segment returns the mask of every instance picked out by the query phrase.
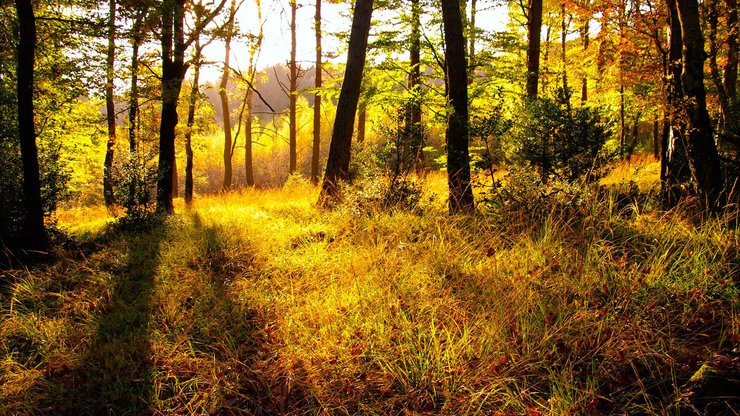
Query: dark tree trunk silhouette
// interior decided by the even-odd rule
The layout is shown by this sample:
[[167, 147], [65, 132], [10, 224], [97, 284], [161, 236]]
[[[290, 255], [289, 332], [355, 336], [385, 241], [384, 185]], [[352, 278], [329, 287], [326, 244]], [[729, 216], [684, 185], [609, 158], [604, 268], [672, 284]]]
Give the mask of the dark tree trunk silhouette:
[[297, 82], [298, 75], [296, 57], [297, 48], [296, 33], [296, 26], [297, 4], [296, 0], [290, 0], [291, 10], [291, 23], [290, 27], [291, 33], [290, 77], [289, 82], [289, 171], [292, 175], [297, 169], [297, 123], [296, 116], [297, 94]]
[[[477, 38], [476, 20], [477, 12], [477, 0], [471, 0], [471, 7], [469, 24], [468, 45], [468, 80], [469, 84], [473, 82], [475, 75], [475, 69], [477, 65], [476, 60], [476, 50], [475, 45]], [[417, 2], [417, 8], [418, 6], [418, 0]]]
[[359, 110], [357, 118], [358, 119], [357, 132], [357, 142], [362, 144], [365, 140], [366, 132], [366, 124], [367, 116], [366, 107], [365, 103], [359, 103]]
[[[184, 24], [185, 0], [163, 0], [161, 7], [161, 40], [162, 74], [161, 82], [162, 88], [162, 104], [160, 126], [159, 153], [157, 184], [157, 208], [158, 212], [172, 213], [174, 209], [172, 201], [173, 195], [173, 180], [175, 152], [175, 130], [178, 122], [177, 105], [182, 84], [187, 68], [184, 62], [184, 55], [186, 47], [195, 39], [191, 37], [186, 43], [183, 30]], [[222, 0], [203, 20], [196, 25], [191, 36], [200, 32], [223, 7], [226, 0]]]
[[562, 81], [564, 91], [568, 92], [567, 65], [567, 45], [566, 45], [568, 26], [568, 16], [565, 1], [561, 1], [561, 58], [563, 66]]
[[[137, 169], [138, 157], [136, 156], [137, 148], [137, 139], [136, 135], [137, 129], [138, 105], [139, 94], [138, 79], [139, 53], [139, 48], [141, 41], [141, 27], [146, 12], [139, 12], [135, 18], [132, 28], [131, 45], [132, 49], [131, 56], [131, 73], [129, 97], [128, 112], [129, 125], [128, 128], [129, 152], [129, 160], [131, 169]], [[127, 206], [131, 207], [136, 205], [138, 181], [132, 177], [129, 183]]]
[[[581, 30], [582, 42], [583, 50], [585, 54], [588, 50], [590, 45], [589, 26], [589, 19], [586, 19]], [[588, 78], [584, 69], [584, 73], [581, 80], [581, 106], [586, 105], [588, 98]]]
[[697, 186], [707, 210], [716, 211], [724, 205], [723, 181], [719, 155], [713, 137], [711, 121], [707, 110], [703, 68], [705, 59], [704, 42], [699, 19], [698, 0], [677, 0], [678, 12], [680, 20], [683, 45], [683, 69], [681, 78], [685, 99], [685, 108], [688, 120], [686, 136], [687, 152], [692, 176]]
[[198, 36], [195, 42], [195, 51], [193, 59], [194, 72], [191, 89], [189, 97], [187, 121], [185, 133], [186, 166], [185, 169], [185, 180], [184, 199], [186, 204], [190, 206], [193, 199], [193, 190], [194, 186], [193, 175], [193, 152], [191, 138], [195, 117], [195, 113], [199, 92], [199, 86], [200, 70], [202, 62], [202, 47]]
[[103, 181], [103, 192], [105, 205], [110, 207], [115, 203], [112, 174], [115, 151], [116, 137], [116, 118], [113, 92], [115, 55], [116, 19], [116, 0], [109, 0], [108, 35], [108, 41], [106, 59], [106, 74], [105, 97], [108, 137], [106, 153], [104, 162]]
[[[421, 39], [421, 8], [418, 0], [411, 0], [412, 15], [410, 45], [409, 89], [412, 94], [412, 100], [409, 111], [409, 121], [413, 129], [411, 130], [417, 134], [421, 134], [421, 124], [422, 120], [421, 103], [421, 76], [420, 61]], [[417, 137], [412, 141], [419, 146], [416, 150], [415, 167], [417, 174], [423, 174], [424, 168], [423, 137]], [[475, 1], [473, 1], [471, 24], [471, 33], [474, 32]], [[471, 34], [470, 51], [474, 50], [474, 42]]]
[[20, 244], [21, 248], [33, 250], [44, 249], [49, 245], [44, 225], [43, 207], [42, 203], [38, 153], [34, 121], [34, 103], [33, 99], [35, 50], [37, 38], [36, 31], [36, 21], [31, 0], [14, 0], [18, 19], [19, 42], [17, 48], [17, 117], [23, 172], [24, 220], [24, 241]]
[[338, 102], [328, 159], [320, 196], [319, 203], [325, 205], [338, 198], [340, 189], [340, 182], [348, 179], [352, 135], [355, 115], [358, 105], [365, 60], [373, 6], [373, 0], [356, 0], [348, 50], [347, 64]]
[[724, 88], [730, 101], [734, 103], [736, 97], [738, 73], [738, 38], [740, 31], [738, 19], [738, 9], [737, 0], [726, 0], [727, 10], [728, 16], [727, 21], [727, 25], [729, 29], [727, 44], [728, 49], [727, 60], [724, 67]]
[[223, 151], [224, 171], [222, 186], [222, 190], [226, 191], [231, 188], [232, 178], [232, 134], [229, 104], [227, 88], [229, 83], [230, 67], [231, 42], [234, 30], [234, 22], [236, 11], [236, 4], [235, 0], [231, 0], [231, 4], [225, 37], [225, 51], [222, 76], [219, 86], [219, 92], [220, 102], [222, 109], [222, 115], [224, 134], [224, 147]]
[[[313, 121], [313, 139], [312, 148], [311, 171], [311, 182], [318, 185], [319, 175], [319, 163], [321, 135], [321, 96], [317, 91], [314, 96]], [[316, 60], [315, 67], [315, 88], [322, 88], [322, 42], [321, 19], [321, 0], [316, 0], [315, 17]]]
[[664, 127], [662, 135], [662, 144], [663, 154], [661, 158], [661, 193], [664, 206], [668, 208], [676, 204], [681, 196], [681, 184], [688, 182], [690, 177], [685, 143], [678, 113], [683, 91], [681, 80], [682, 40], [680, 23], [676, 6], [675, 0], [667, 0], [669, 23], [669, 49], [666, 70], [667, 103], [669, 111], [664, 123]]
[[446, 133], [448, 183], [450, 195], [449, 200], [449, 209], [451, 213], [468, 212], [473, 212], [475, 208], [472, 190], [470, 184], [470, 171], [468, 147], [468, 99], [466, 62], [462, 18], [459, 5], [457, 0], [442, 1], [442, 9], [444, 29], [445, 47], [447, 89], [450, 108], [448, 112], [448, 125]]
[[726, 122], [730, 116], [730, 107], [729, 98], [723, 82], [718, 63], [717, 58], [719, 51], [719, 47], [717, 39], [717, 33], [719, 13], [717, 7], [718, 0], [709, 0], [705, 3], [707, 7], [707, 17], [709, 29], [708, 37], [709, 39], [709, 61], [710, 75], [716, 89], [722, 117], [722, 121]]
[[253, 135], [252, 131], [253, 109], [252, 105], [253, 93], [252, 88], [256, 74], [256, 56], [261, 47], [263, 37], [261, 0], [256, 0], [257, 13], [259, 24], [259, 32], [250, 47], [249, 54], [248, 75], [248, 86], [245, 98], [245, 111], [244, 115], [245, 131], [245, 178], [248, 187], [253, 187], [255, 184], [253, 168]]
[[543, 0], [530, 0], [528, 11], [528, 36], [526, 92], [527, 97], [531, 99], [537, 97], [540, 67], [539, 59], [540, 55], [541, 36], [542, 24]]

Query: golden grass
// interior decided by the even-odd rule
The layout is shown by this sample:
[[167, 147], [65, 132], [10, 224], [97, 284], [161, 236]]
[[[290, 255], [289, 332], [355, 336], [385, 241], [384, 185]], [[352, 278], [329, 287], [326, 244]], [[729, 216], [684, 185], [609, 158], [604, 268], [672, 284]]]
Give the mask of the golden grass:
[[316, 188], [299, 182], [286, 189], [237, 191], [224, 195], [198, 198], [190, 210], [177, 201], [177, 216], [142, 233], [103, 231], [109, 215], [103, 210], [61, 213], [59, 227], [70, 232], [102, 232], [101, 240], [50, 265], [6, 272], [2, 300], [0, 398], [7, 414], [34, 413], [47, 408], [51, 413], [254, 414], [534, 414], [670, 413], [680, 386], [711, 351], [731, 345], [740, 328], [734, 266], [737, 234], [714, 221], [697, 227], [677, 214], [634, 210], [626, 214], [608, 201], [599, 202], [600, 214], [583, 219], [547, 217], [523, 230], [482, 215], [451, 217], [445, 213], [445, 177], [432, 174], [427, 180], [428, 203], [419, 211], [316, 207]]

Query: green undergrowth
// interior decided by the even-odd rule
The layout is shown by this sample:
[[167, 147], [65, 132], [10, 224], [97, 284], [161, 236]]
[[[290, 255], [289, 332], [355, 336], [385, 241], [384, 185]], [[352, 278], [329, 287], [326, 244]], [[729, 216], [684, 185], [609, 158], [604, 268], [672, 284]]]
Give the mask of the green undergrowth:
[[123, 224], [93, 231], [84, 221], [106, 223], [99, 218], [73, 219], [81, 243], [59, 250], [54, 263], [3, 271], [0, 280], [0, 414], [499, 414], [504, 415], [675, 414], [679, 389], [713, 352], [737, 347], [740, 331], [737, 264], [737, 231], [718, 218], [700, 224], [679, 210], [661, 213], [642, 203], [621, 201], [616, 193], [602, 192], [570, 212], [553, 211], [534, 218], [503, 210], [495, 215], [447, 216], [438, 200], [419, 210], [378, 210], [345, 206], [329, 211], [315, 207], [316, 189], [303, 185], [280, 191], [246, 191], [198, 200], [193, 208], [166, 220], [154, 219], [141, 228]]

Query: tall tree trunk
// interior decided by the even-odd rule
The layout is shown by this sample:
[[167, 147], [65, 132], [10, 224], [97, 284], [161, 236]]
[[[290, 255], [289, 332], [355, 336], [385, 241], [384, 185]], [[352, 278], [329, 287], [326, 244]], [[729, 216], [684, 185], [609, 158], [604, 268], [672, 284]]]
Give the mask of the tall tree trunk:
[[738, 9], [737, 0], [726, 0], [728, 16], [727, 23], [729, 30], [727, 43], [728, 49], [727, 61], [724, 67], [724, 88], [731, 103], [735, 102], [736, 97], [738, 73], [738, 38], [740, 31], [738, 19]]
[[[471, 8], [469, 24], [469, 40], [468, 55], [468, 82], [470, 85], [473, 81], [475, 76], [476, 62], [476, 50], [475, 45], [477, 38], [476, 20], [477, 10], [477, 0], [471, 0]], [[418, 8], [418, 0], [416, 3]]]
[[567, 68], [567, 47], [566, 43], [567, 37], [568, 25], [566, 5], [565, 1], [561, 1], [561, 58], [563, 67], [562, 72], [562, 78], [563, 88], [566, 93], [568, 93]]
[[348, 179], [349, 167], [354, 119], [358, 104], [365, 61], [373, 4], [373, 0], [356, 0], [350, 37], [346, 69], [338, 102], [328, 159], [320, 196], [319, 203], [325, 205], [338, 198], [340, 189], [340, 182]]
[[662, 134], [663, 146], [663, 154], [661, 158], [661, 191], [664, 207], [669, 208], [676, 204], [681, 197], [682, 190], [681, 185], [689, 181], [691, 177], [687, 158], [685, 141], [683, 135], [684, 127], [680, 125], [682, 118], [679, 113], [679, 107], [683, 94], [681, 80], [682, 40], [680, 23], [676, 6], [675, 0], [667, 0], [669, 23], [669, 50], [665, 77], [667, 85], [667, 101], [669, 111], [664, 123], [664, 129]]
[[194, 72], [191, 89], [189, 97], [187, 121], [185, 133], [186, 166], [185, 169], [185, 183], [184, 198], [186, 205], [190, 206], [192, 204], [194, 183], [193, 178], [193, 152], [191, 139], [195, 116], [195, 112], [199, 93], [199, 86], [200, 70], [202, 63], [202, 48], [198, 35], [195, 45], [195, 53], [193, 58]]
[[21, 248], [33, 250], [48, 248], [48, 241], [44, 225], [38, 156], [34, 120], [34, 104], [33, 100], [34, 78], [34, 66], [36, 42], [36, 21], [31, 0], [15, 0], [16, 11], [18, 18], [19, 42], [17, 48], [17, 106], [18, 132], [20, 143], [23, 173], [24, 221], [25, 240], [20, 244]]
[[[132, 45], [131, 60], [131, 73], [128, 112], [129, 125], [128, 129], [129, 149], [129, 161], [131, 169], [138, 169], [137, 144], [137, 135], [138, 101], [139, 97], [138, 82], [139, 50], [139, 46], [141, 42], [141, 26], [146, 12], [139, 12], [136, 17], [133, 24], [131, 41]], [[127, 202], [127, 207], [133, 207], [137, 202], [138, 175], [134, 175], [134, 177], [130, 178]]]
[[468, 100], [465, 43], [462, 20], [458, 0], [442, 1], [442, 8], [445, 44], [445, 56], [447, 64], [446, 73], [448, 89], [448, 100], [451, 108], [448, 112], [448, 124], [446, 133], [447, 153], [448, 186], [450, 194], [449, 201], [449, 209], [451, 213], [474, 212], [475, 208], [472, 190], [470, 184], [470, 171], [468, 145]]
[[321, 19], [321, 0], [316, 0], [315, 17], [316, 60], [315, 67], [315, 87], [317, 91], [314, 96], [313, 121], [313, 139], [312, 148], [311, 171], [311, 181], [314, 185], [318, 184], [319, 176], [319, 163], [320, 153], [321, 131], [321, 96], [317, 90], [322, 87], [322, 42]]
[[116, 0], [109, 0], [108, 39], [106, 62], [106, 78], [105, 95], [108, 137], [106, 153], [104, 164], [103, 184], [104, 204], [109, 207], [113, 205], [115, 201], [113, 190], [113, 180], [112, 176], [116, 138], [116, 119], [113, 92], [115, 55], [116, 19]]
[[296, 36], [296, 26], [297, 4], [296, 0], [290, 0], [291, 10], [291, 49], [290, 62], [289, 99], [289, 161], [289, 171], [292, 175], [297, 169], [297, 123], [296, 116], [297, 94], [297, 77], [298, 79], [296, 56], [297, 45]]
[[542, 23], [542, 18], [543, 0], [530, 0], [529, 4], [528, 19], [528, 34], [527, 65], [526, 94], [529, 99], [537, 98], [539, 77], [540, 65], [539, 66]]
[[[589, 19], [587, 18], [584, 23], [583, 27], [581, 31], [583, 50], [585, 56], [589, 48], [590, 43], [589, 30]], [[581, 81], [581, 105], [585, 106], [588, 100], [588, 78], [585, 69]]]
[[[415, 166], [416, 174], [423, 174], [425, 163], [423, 149], [424, 146], [421, 127], [422, 118], [421, 105], [421, 80], [420, 61], [421, 39], [421, 8], [418, 0], [411, 0], [412, 15], [410, 45], [410, 52], [409, 89], [411, 91], [412, 99], [409, 111], [409, 121], [413, 132], [419, 136], [414, 138], [413, 143], [419, 147], [416, 149]], [[471, 35], [470, 50], [474, 51], [475, 14], [476, 12], [475, 0], [473, 0], [471, 12]]]
[[224, 171], [222, 186], [222, 191], [227, 191], [231, 188], [232, 178], [232, 133], [228, 94], [227, 89], [229, 81], [230, 71], [230, 64], [231, 42], [234, 30], [234, 22], [236, 11], [236, 4], [235, 0], [231, 0], [231, 4], [228, 23], [226, 28], [224, 64], [222, 76], [219, 86], [219, 93], [222, 110], [222, 114], [224, 134], [224, 147], [223, 151]]
[[183, 27], [184, 15], [184, 0], [163, 0], [162, 5], [161, 53], [162, 57], [162, 102], [160, 128], [159, 153], [157, 185], [157, 210], [161, 212], [170, 213], [174, 211], [172, 200], [173, 196], [172, 181], [175, 155], [175, 130], [178, 122], [177, 105], [183, 79], [187, 68], [184, 63], [184, 55], [185, 47]]
[[250, 47], [249, 53], [248, 76], [248, 87], [245, 99], [245, 112], [244, 116], [245, 128], [245, 174], [246, 182], [248, 187], [253, 187], [255, 184], [253, 166], [253, 134], [252, 130], [253, 112], [252, 102], [253, 98], [253, 87], [256, 76], [256, 57], [258, 52], [261, 48], [263, 36], [263, 32], [261, 0], [256, 0], [257, 13], [258, 21], [260, 22], [258, 35], [254, 40]]
[[709, 63], [711, 78], [717, 90], [718, 99], [723, 121], [726, 122], [730, 119], [730, 105], [728, 96], [721, 76], [717, 58], [719, 47], [717, 40], [718, 14], [717, 5], [718, 0], [709, 0], [705, 3], [708, 8], [708, 14], [709, 31], [708, 35], [709, 39]]
[[716, 211], [724, 205], [723, 181], [719, 156], [713, 137], [712, 127], [706, 105], [706, 95], [703, 69], [705, 56], [704, 47], [704, 41], [699, 20], [698, 0], [677, 0], [678, 12], [680, 20], [683, 44], [683, 69], [681, 78], [687, 103], [685, 108], [688, 116], [687, 134], [687, 152], [692, 175], [708, 211]]

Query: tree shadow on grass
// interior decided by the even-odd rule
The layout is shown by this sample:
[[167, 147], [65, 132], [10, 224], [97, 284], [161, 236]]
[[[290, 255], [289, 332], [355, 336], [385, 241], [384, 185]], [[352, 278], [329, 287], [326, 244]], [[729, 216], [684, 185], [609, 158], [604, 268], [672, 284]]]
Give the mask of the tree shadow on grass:
[[105, 298], [101, 305], [91, 305], [95, 312], [92, 325], [95, 329], [89, 339], [77, 347], [84, 350], [83, 356], [76, 366], [70, 370], [50, 379], [52, 388], [48, 410], [55, 414], [84, 415], [139, 415], [150, 414], [149, 403], [152, 388], [151, 377], [151, 353], [149, 337], [149, 329], [153, 283], [159, 264], [159, 246], [167, 232], [163, 225], [156, 225], [139, 232], [124, 232], [119, 236], [113, 237], [113, 244], [120, 238], [125, 242], [126, 252], [125, 261], [119, 261], [113, 271]]

